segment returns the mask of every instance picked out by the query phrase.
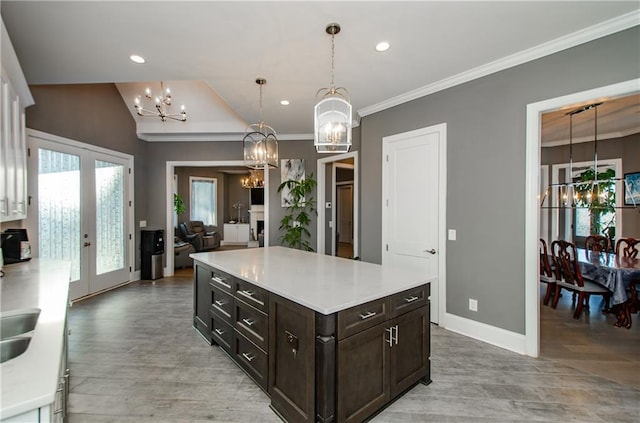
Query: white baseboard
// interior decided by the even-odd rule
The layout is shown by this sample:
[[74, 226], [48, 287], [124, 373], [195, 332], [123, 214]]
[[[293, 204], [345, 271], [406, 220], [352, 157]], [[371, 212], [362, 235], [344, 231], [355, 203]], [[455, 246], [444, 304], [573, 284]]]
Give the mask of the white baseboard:
[[141, 280], [141, 272], [140, 270], [136, 270], [130, 274], [131, 280], [132, 281], [136, 281]]
[[526, 338], [525, 335], [509, 331], [469, 319], [448, 313], [444, 314], [444, 321], [439, 324], [446, 329], [499, 347], [505, 349], [524, 355], [526, 354], [525, 343]]

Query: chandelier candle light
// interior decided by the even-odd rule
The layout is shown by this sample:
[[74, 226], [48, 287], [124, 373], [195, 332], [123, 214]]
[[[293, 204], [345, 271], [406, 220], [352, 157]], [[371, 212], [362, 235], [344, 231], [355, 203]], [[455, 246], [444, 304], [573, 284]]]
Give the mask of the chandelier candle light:
[[326, 32], [331, 35], [332, 42], [331, 59], [331, 82], [329, 88], [321, 88], [316, 94], [316, 98], [321, 95], [320, 99], [315, 106], [314, 111], [314, 144], [318, 153], [341, 153], [348, 152], [352, 144], [352, 107], [349, 101], [349, 94], [345, 87], [335, 87], [334, 78], [335, 35], [339, 33], [341, 28], [339, 24], [333, 23], [326, 26]]
[[278, 145], [275, 130], [271, 127], [265, 124], [262, 118], [262, 86], [266, 84], [266, 79], [262, 78], [257, 78], [255, 82], [260, 86], [260, 101], [259, 123], [248, 126], [243, 139], [244, 161], [245, 166], [254, 169], [278, 168]]
[[246, 177], [241, 180], [241, 186], [244, 188], [264, 188], [264, 180], [262, 175], [259, 170], [250, 170], [250, 176]]
[[153, 97], [149, 88], [146, 89], [145, 93], [145, 97], [150, 100], [155, 101], [156, 111], [144, 109], [141, 103], [141, 96], [138, 96], [135, 100], [135, 107], [138, 115], [143, 116], [158, 116], [164, 123], [169, 119], [186, 122], [186, 113], [184, 104], [181, 107], [181, 113], [177, 114], [172, 114], [168, 112], [168, 107], [171, 106], [172, 101], [170, 89], [168, 88], [165, 89], [162, 81], [160, 82], [161, 88], [161, 93], [159, 96]]

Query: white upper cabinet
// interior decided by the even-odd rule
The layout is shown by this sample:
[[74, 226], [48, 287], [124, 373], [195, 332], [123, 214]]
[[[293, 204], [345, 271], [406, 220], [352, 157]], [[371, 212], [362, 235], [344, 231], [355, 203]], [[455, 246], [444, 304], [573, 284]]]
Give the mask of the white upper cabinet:
[[33, 100], [16, 55], [3, 22], [2, 23], [0, 38], [1, 42], [0, 83], [0, 222], [26, 219], [28, 201], [26, 160], [27, 156], [26, 143], [25, 108], [33, 104]]

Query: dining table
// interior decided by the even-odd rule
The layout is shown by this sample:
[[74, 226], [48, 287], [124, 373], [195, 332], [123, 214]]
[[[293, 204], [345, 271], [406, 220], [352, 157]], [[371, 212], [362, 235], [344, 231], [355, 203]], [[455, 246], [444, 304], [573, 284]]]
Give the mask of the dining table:
[[[620, 256], [611, 253], [594, 251], [581, 248], [577, 248], [577, 258], [581, 272], [584, 278], [591, 280], [605, 287], [612, 292], [611, 299], [612, 309], [616, 308], [618, 311], [618, 320], [615, 326], [622, 326], [631, 327], [630, 315], [624, 311], [629, 302], [629, 297], [628, 293], [632, 281], [640, 281], [640, 260], [636, 258]], [[624, 323], [625, 318], [630, 320]]]

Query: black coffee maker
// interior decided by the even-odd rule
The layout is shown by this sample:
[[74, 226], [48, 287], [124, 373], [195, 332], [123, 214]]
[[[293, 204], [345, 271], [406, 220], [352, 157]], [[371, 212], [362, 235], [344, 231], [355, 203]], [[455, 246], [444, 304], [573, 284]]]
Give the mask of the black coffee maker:
[[21, 229], [6, 229], [4, 232], [0, 233], [0, 246], [5, 264], [17, 263], [27, 261], [31, 259], [31, 251], [26, 229], [19, 228]]

